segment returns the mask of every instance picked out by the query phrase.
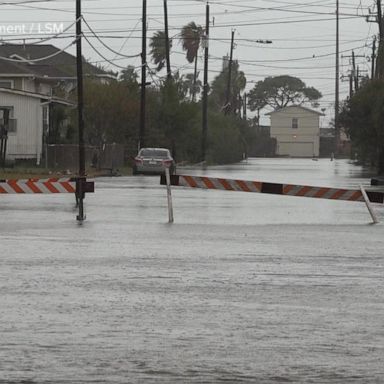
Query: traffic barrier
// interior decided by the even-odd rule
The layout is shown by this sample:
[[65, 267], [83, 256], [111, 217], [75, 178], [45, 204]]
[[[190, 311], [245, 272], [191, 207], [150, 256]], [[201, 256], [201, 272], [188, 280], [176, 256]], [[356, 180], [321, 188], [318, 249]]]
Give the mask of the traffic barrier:
[[85, 177], [75, 177], [73, 178], [59, 178], [37, 179], [16, 179], [0, 180], [0, 194], [50, 194], [71, 193], [75, 194], [76, 204], [80, 209], [81, 206], [81, 214], [77, 215], [77, 219], [80, 224], [85, 220], [84, 209], [82, 203], [85, 197], [85, 193], [90, 193], [94, 192], [94, 181], [87, 181]]
[[32, 194], [39, 193], [37, 194], [50, 193], [76, 193], [76, 182], [69, 178], [50, 178], [48, 179], [30, 179], [0, 180], [0, 193], [5, 194], [15, 194], [19, 193], [24, 194]]
[[[269, 183], [258, 181], [250, 181], [207, 177], [180, 175], [171, 175], [171, 186], [181, 186], [195, 188], [212, 189], [232, 191], [237, 191], [263, 193], [285, 195], [326, 199], [364, 202], [364, 198], [361, 190], [352, 190], [337, 188], [318, 187], [302, 185]], [[384, 193], [378, 192], [367, 191], [370, 202], [379, 203], [384, 203]], [[162, 174], [161, 181], [161, 185], [166, 185], [165, 177]]]
[[[171, 175], [169, 183], [173, 186], [180, 186], [194, 188], [210, 189], [232, 191], [251, 192], [303, 197], [350, 201], [361, 202], [365, 202], [372, 216], [371, 210], [368, 203], [384, 203], [384, 193], [375, 191], [365, 191], [362, 187], [358, 190], [352, 190], [339, 188], [321, 187], [303, 185], [287, 184], [271, 183], [259, 181], [253, 181], [230, 179], [183, 175]], [[161, 175], [160, 185], [167, 185], [167, 181], [164, 175]], [[374, 222], [378, 222], [373, 217]]]
[[[0, 180], [0, 194], [47, 194], [70, 193], [77, 193], [79, 183], [81, 179], [77, 178], [50, 178], [46, 179], [18, 179]], [[94, 192], [94, 181], [84, 181], [82, 192]]]

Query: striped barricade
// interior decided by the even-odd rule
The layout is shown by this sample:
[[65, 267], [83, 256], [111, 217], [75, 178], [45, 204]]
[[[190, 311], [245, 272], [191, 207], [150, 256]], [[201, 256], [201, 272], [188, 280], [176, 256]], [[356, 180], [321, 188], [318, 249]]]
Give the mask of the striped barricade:
[[[230, 179], [195, 176], [181, 175], [168, 175], [168, 184], [166, 175], [161, 175], [160, 185], [167, 185], [168, 189], [171, 185], [195, 188], [248, 192], [272, 194], [303, 197], [361, 202], [365, 203], [374, 223], [378, 223], [379, 221], [370, 203], [384, 203], [384, 192], [366, 191], [361, 185], [359, 190], [352, 190], [339, 188], [321, 187], [301, 185], [272, 183], [257, 181], [253, 181]], [[168, 198], [168, 209], [172, 209], [170, 198]], [[171, 196], [170, 189], [167, 195]], [[173, 214], [171, 222], [173, 222]]]
[[[284, 195], [337, 200], [364, 202], [364, 197], [361, 190], [353, 190], [337, 188], [320, 187], [312, 186], [285, 184], [270, 183], [258, 181], [250, 181], [196, 176], [180, 175], [171, 175], [171, 185], [176, 186], [181, 186], [195, 188], [250, 192]], [[384, 203], [384, 193], [378, 192], [366, 191], [370, 202], [379, 203]], [[166, 179], [162, 174], [161, 181], [161, 185], [166, 185]]]
[[82, 188], [82, 192], [94, 192], [94, 181], [86, 181], [80, 178], [49, 178], [47, 179], [20, 179], [0, 180], [0, 194], [47, 194], [70, 193], [75, 193], [76, 195], [79, 188], [79, 183], [83, 183]]

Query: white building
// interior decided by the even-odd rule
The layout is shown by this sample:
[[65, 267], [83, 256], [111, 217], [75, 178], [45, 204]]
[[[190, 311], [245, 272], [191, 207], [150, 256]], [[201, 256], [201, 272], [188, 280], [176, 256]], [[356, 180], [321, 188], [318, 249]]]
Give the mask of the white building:
[[60, 99], [41, 94], [19, 90], [12, 89], [0, 88], [0, 128], [4, 128], [4, 110], [8, 110], [9, 120], [7, 130], [7, 142], [6, 159], [35, 159], [37, 164], [40, 164], [43, 148], [43, 140], [49, 125], [49, 105], [55, 104], [59, 104], [73, 107], [73, 104], [65, 100]]
[[[44, 148], [44, 144], [51, 143], [55, 138], [51, 136], [54, 131], [50, 117], [53, 107], [58, 104], [74, 107], [69, 100], [70, 93], [76, 88], [77, 79], [76, 74], [76, 57], [65, 52], [50, 44], [0, 44], [0, 73], [0, 136], [7, 136], [6, 159], [36, 159], [36, 163], [39, 164]], [[84, 77], [103, 83], [114, 80], [115, 76], [83, 60], [83, 69]], [[5, 127], [4, 115], [9, 117], [8, 127]], [[68, 101], [54, 96], [59, 95]], [[5, 130], [9, 133], [4, 135]]]
[[298, 105], [294, 105], [279, 109], [269, 113], [271, 121], [271, 138], [276, 138], [276, 155], [280, 156], [301, 157], [319, 157], [320, 135], [320, 116], [324, 115], [317, 111], [304, 107]]

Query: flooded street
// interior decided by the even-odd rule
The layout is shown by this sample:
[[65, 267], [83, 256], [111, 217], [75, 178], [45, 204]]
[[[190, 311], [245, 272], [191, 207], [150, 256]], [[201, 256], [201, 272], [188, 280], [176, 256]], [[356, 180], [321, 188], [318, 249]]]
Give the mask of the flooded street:
[[[173, 188], [175, 224], [168, 224], [166, 191], [156, 176], [115, 177], [96, 180], [96, 193], [86, 197], [87, 220], [82, 227], [76, 224], [73, 195], [0, 195], [0, 383], [282, 383], [379, 383], [384, 381], [384, 224], [373, 225], [365, 205], [361, 203], [247, 193]], [[179, 169], [178, 173], [264, 181], [355, 188], [361, 183], [369, 186], [369, 175], [361, 168], [342, 161], [299, 159], [251, 159], [244, 163], [206, 169]], [[376, 203], [375, 208], [380, 220], [384, 222], [384, 208]]]

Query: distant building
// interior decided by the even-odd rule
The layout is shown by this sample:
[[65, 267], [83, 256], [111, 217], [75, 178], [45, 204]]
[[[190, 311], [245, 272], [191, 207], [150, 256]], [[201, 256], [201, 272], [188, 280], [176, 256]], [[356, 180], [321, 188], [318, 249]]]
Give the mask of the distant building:
[[271, 120], [271, 138], [276, 139], [276, 155], [280, 156], [299, 157], [319, 157], [320, 129], [320, 116], [324, 115], [320, 112], [297, 105], [293, 105], [276, 110], [267, 114]]

